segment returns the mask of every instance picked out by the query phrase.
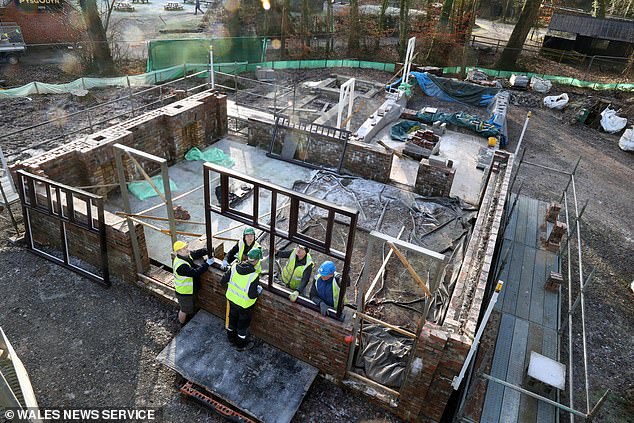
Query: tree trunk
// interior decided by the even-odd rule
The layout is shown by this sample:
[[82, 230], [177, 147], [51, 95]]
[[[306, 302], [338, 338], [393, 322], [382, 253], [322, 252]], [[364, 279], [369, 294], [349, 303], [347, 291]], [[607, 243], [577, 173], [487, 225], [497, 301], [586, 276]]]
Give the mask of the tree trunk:
[[327, 2], [327, 25], [329, 36], [327, 47], [327, 53], [332, 53], [334, 50], [334, 36], [335, 28], [334, 19], [333, 2], [328, 0]]
[[352, 56], [359, 51], [359, 34], [360, 30], [359, 25], [359, 5], [358, 0], [350, 0], [350, 23], [348, 43], [348, 55]]
[[281, 52], [281, 56], [283, 59], [287, 57], [286, 46], [286, 42], [289, 30], [290, 16], [290, 0], [283, 0], [282, 12], [281, 21]]
[[593, 9], [592, 13], [594, 17], [599, 18], [605, 18], [606, 12], [606, 5], [605, 0], [594, 0], [593, 5]]
[[399, 25], [399, 55], [402, 61], [404, 60], [406, 55], [408, 38], [409, 31], [409, 27], [408, 23], [409, 17], [408, 13], [409, 11], [409, 0], [400, 0]]
[[380, 45], [380, 41], [384, 34], [386, 26], [386, 11], [388, 6], [389, 0], [382, 0], [381, 3], [378, 21], [378, 36], [375, 41], [375, 50], [378, 50]]
[[438, 25], [439, 31], [443, 33], [447, 32], [447, 30], [449, 19], [453, 5], [453, 0], [444, 0]]
[[526, 0], [510, 38], [497, 63], [497, 67], [503, 69], [512, 69], [515, 65], [531, 28], [535, 23], [538, 17], [541, 0]]
[[301, 30], [303, 37], [303, 42], [305, 47], [310, 47], [311, 43], [311, 37], [312, 29], [310, 23], [311, 22], [310, 17], [310, 11], [309, 0], [302, 0], [301, 7]]
[[91, 42], [93, 58], [91, 66], [92, 70], [102, 74], [110, 74], [114, 73], [114, 65], [104, 28], [96, 4], [96, 0], [80, 0], [80, 6], [82, 10], [85, 23], [87, 28], [88, 36]]

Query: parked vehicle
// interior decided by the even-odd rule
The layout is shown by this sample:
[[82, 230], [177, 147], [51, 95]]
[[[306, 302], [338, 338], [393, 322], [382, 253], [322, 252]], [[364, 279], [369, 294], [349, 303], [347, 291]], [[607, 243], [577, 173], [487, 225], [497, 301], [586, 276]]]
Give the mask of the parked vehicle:
[[19, 61], [19, 57], [23, 54], [26, 49], [26, 45], [23, 38], [20, 28], [16, 23], [4, 22], [0, 22], [0, 62], [6, 62], [10, 64], [17, 64]]

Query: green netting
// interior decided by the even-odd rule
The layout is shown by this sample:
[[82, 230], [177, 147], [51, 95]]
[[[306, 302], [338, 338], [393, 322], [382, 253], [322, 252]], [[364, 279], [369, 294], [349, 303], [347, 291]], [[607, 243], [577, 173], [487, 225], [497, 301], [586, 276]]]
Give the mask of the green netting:
[[185, 156], [185, 159], [191, 161], [202, 160], [223, 166], [229, 168], [233, 167], [235, 163], [234, 159], [227, 155], [221, 150], [217, 148], [213, 148], [205, 151], [201, 151], [195, 147], [189, 150]]
[[[0, 89], [0, 98], [14, 98], [40, 94], [56, 94], [67, 93], [76, 89], [82, 89], [105, 88], [110, 86], [127, 87], [139, 87], [157, 84], [183, 77], [185, 73], [190, 74], [203, 71], [198, 77], [208, 78], [208, 72], [203, 72], [209, 70], [208, 55], [200, 64], [187, 63], [136, 75], [106, 78], [80, 78], [72, 82], [61, 84], [53, 84], [34, 82], [18, 87], [5, 90]], [[315, 60], [311, 61], [285, 61], [248, 63], [244, 62], [222, 63], [214, 62], [214, 69], [219, 72], [231, 74], [238, 74], [254, 70], [259, 66], [276, 69], [332, 68], [341, 67], [355, 67], [370, 68], [393, 72], [395, 65], [390, 63], [370, 62], [364, 62], [348, 60]]]
[[[158, 196], [158, 195], [154, 188], [146, 181], [141, 181], [137, 182], [132, 182], [128, 184], [128, 189], [137, 199], [142, 200]], [[161, 193], [164, 194], [163, 180], [161, 176], [156, 176], [151, 178], [153, 182]], [[176, 184], [171, 180], [169, 182], [170, 190], [174, 191], [178, 189]]]
[[[582, 88], [587, 88], [597, 90], [634, 91], [634, 84], [615, 83], [615, 84], [584, 81], [570, 77], [557, 76], [528, 72], [509, 71], [488, 69], [482, 68], [467, 67], [465, 71], [476, 69], [490, 76], [504, 78], [510, 78], [513, 74], [520, 75], [525, 75], [529, 78], [535, 76], [552, 81], [558, 84]], [[445, 67], [442, 72], [449, 74], [456, 74], [461, 72], [462, 68], [460, 67]]]
[[155, 70], [167, 68], [177, 65], [181, 65], [187, 63], [209, 63], [210, 39], [197, 38], [193, 39], [150, 40], [148, 43], [148, 51], [147, 72]]

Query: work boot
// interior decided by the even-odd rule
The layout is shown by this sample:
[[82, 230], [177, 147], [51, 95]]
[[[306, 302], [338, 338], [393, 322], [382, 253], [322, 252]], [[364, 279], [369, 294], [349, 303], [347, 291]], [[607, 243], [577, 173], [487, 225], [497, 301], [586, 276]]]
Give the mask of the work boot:
[[240, 352], [252, 349], [255, 345], [255, 342], [251, 339], [244, 340], [240, 339], [239, 338], [236, 344], [236, 350]]
[[237, 333], [234, 329], [234, 331], [226, 330], [228, 342], [229, 341], [232, 345], [236, 345], [237, 341], [238, 343], [238, 338]]

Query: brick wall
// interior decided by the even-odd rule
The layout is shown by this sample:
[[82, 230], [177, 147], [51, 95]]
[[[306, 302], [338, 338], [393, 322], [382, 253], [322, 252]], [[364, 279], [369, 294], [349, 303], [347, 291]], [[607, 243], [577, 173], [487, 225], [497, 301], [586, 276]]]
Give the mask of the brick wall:
[[[392, 163], [392, 153], [373, 145], [361, 142], [349, 140], [346, 148], [342, 171], [350, 174], [385, 183], [389, 181]], [[332, 168], [336, 168], [343, 153], [343, 142], [337, 139], [318, 134], [310, 134], [310, 140], [304, 153], [299, 146], [294, 157], [315, 165]], [[268, 150], [275, 126], [269, 122], [253, 119], [249, 119], [249, 144]], [[285, 128], [278, 128], [276, 139], [273, 149], [274, 153], [279, 154], [282, 150], [282, 142], [287, 134], [292, 130]], [[301, 131], [293, 131], [300, 140], [306, 137], [306, 133]]]
[[[72, 187], [98, 185], [117, 184], [118, 180], [112, 145], [118, 143], [167, 159], [170, 164], [182, 159], [186, 152], [193, 147], [204, 147], [227, 133], [226, 106], [226, 96], [218, 93], [203, 92], [164, 107], [157, 109], [72, 142], [33, 158], [11, 165], [11, 172], [22, 169]], [[107, 227], [107, 233], [110, 274], [129, 282], [137, 281], [130, 236], [127, 224], [123, 219], [106, 211], [104, 216]], [[99, 266], [100, 255], [98, 236], [68, 224], [69, 238], [71, 242], [71, 254], [94, 266]], [[59, 227], [52, 219], [34, 214], [32, 233], [35, 240], [61, 251]], [[142, 225], [135, 224], [135, 229], [139, 242], [144, 270], [150, 268]], [[137, 158], [146, 171], [151, 174], [159, 170], [158, 164]], [[124, 157], [127, 178], [132, 180], [133, 170], [132, 161]], [[99, 195], [105, 195], [118, 187], [106, 187], [92, 190]], [[85, 219], [80, 202], [76, 201], [75, 212]]]
[[419, 194], [426, 196], [437, 197], [449, 197], [455, 174], [455, 168], [440, 164], [430, 163], [430, 159], [424, 158], [420, 161], [414, 191]]
[[[297, 304], [291, 303], [287, 298], [265, 291], [258, 300], [254, 312], [253, 322], [250, 329], [252, 333], [266, 342], [315, 367], [324, 373], [331, 375], [340, 380], [344, 379], [349, 349], [349, 344], [344, 343], [344, 337], [352, 332], [351, 321], [342, 322], [321, 316], [320, 313]], [[200, 307], [219, 317], [224, 318], [226, 308], [225, 289], [220, 287], [221, 271], [214, 270], [204, 274], [201, 280], [201, 289], [198, 296], [198, 303]]]
[[64, 6], [61, 11], [38, 11], [35, 5], [33, 5], [34, 11], [24, 10], [17, 6], [13, 2], [4, 7], [0, 7], [0, 17], [3, 22], [15, 22], [20, 26], [24, 39], [27, 44], [47, 43], [73, 43], [87, 39], [82, 15], [70, 6]]

